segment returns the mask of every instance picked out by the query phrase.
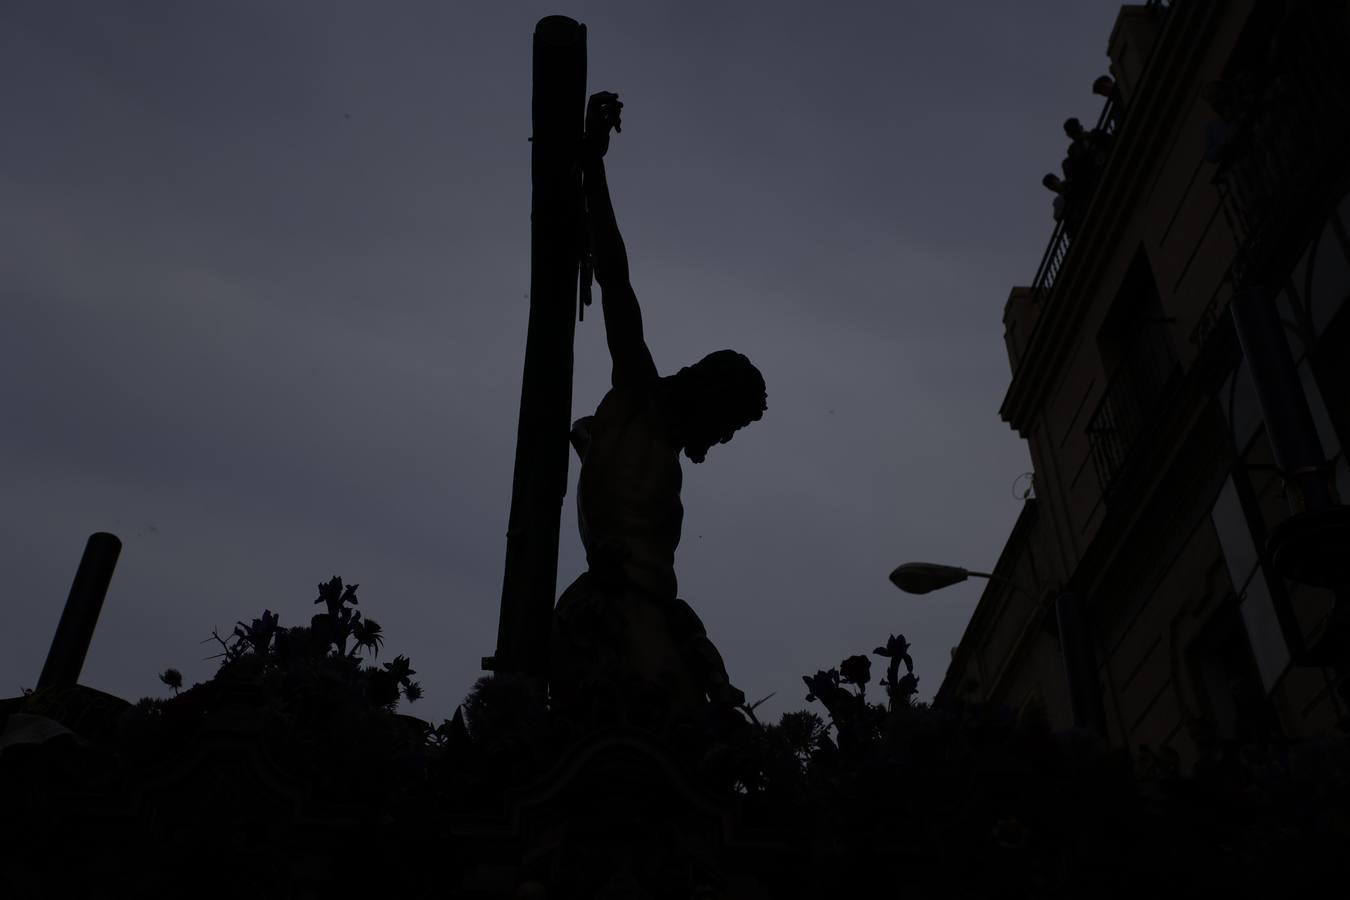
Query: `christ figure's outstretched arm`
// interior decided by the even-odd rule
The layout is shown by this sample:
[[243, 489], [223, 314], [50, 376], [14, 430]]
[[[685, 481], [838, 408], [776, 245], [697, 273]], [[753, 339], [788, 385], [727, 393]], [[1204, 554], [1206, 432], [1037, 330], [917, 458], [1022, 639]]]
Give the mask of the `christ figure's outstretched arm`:
[[603, 158], [608, 149], [610, 128], [619, 129], [619, 116], [622, 105], [614, 93], [602, 92], [590, 97], [586, 117], [586, 133], [583, 148], [583, 170], [587, 208], [594, 246], [596, 279], [601, 288], [601, 300], [607, 340], [612, 360], [612, 385], [616, 388], [657, 378], [657, 371], [645, 341], [639, 305], [630, 281], [627, 254], [615, 217], [606, 179]]

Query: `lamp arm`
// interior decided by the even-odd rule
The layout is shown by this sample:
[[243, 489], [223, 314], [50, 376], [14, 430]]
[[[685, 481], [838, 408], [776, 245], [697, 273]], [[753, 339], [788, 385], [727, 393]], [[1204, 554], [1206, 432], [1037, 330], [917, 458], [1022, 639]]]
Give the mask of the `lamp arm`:
[[986, 573], [971, 571], [967, 571], [968, 576], [979, 577], [985, 578], [990, 580], [1008, 584], [1014, 588], [1022, 591], [1028, 597], [1034, 600], [1035, 594], [1013, 579], [1003, 576], [995, 575], [991, 573]]

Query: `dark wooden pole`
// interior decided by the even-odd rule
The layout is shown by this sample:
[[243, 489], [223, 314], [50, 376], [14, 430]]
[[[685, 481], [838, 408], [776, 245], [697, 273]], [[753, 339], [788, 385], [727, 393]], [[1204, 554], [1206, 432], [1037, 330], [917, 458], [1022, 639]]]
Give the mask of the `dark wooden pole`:
[[560, 520], [568, 473], [574, 333], [577, 309], [582, 199], [579, 151], [584, 119], [586, 60], [584, 25], [562, 15], [542, 18], [535, 28], [533, 50], [531, 261], [530, 307], [498, 639], [495, 655], [482, 660], [485, 670], [516, 672], [546, 679], [552, 614], [555, 601]]
[[38, 689], [72, 687], [77, 683], [122, 545], [117, 536], [99, 531], [89, 537], [73, 583], [38, 682]]

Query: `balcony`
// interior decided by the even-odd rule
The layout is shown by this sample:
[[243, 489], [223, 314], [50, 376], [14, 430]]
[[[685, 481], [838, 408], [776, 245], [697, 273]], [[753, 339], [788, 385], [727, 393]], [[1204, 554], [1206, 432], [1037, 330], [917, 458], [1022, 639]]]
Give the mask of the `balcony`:
[[1255, 56], [1260, 62], [1238, 65], [1215, 86], [1216, 127], [1227, 131], [1214, 151], [1217, 168], [1213, 179], [1227, 220], [1238, 244], [1233, 273], [1240, 282], [1281, 277], [1309, 237], [1308, 228], [1319, 225], [1345, 185], [1350, 155], [1350, 42], [1340, 5], [1304, 0], [1291, 3], [1272, 31], [1259, 35], [1265, 44]]
[[[1056, 225], [1032, 283], [1032, 299], [1034, 303], [1043, 303], [1053, 288], [1068, 252], [1071, 241], [1066, 221], [1059, 221]], [[1117, 113], [1112, 100], [1108, 99], [1104, 105], [1094, 128], [1114, 137], [1116, 132]], [[1093, 200], [1090, 195], [1076, 200], [1086, 207]], [[1070, 217], [1066, 213], [1065, 220]]]
[[1157, 322], [1144, 326], [1108, 382], [1103, 395], [1087, 425], [1091, 456], [1102, 497], [1109, 503], [1130, 454], [1147, 428], [1162, 400], [1180, 380], [1181, 368]]
[[[1041, 303], [1048, 299], [1067, 256], [1072, 240], [1063, 221], [1055, 227], [1031, 285], [1033, 302]], [[1102, 109], [1095, 127], [1116, 138], [1118, 125], [1124, 114], [1124, 110], [1116, 105], [1112, 99], [1108, 99]], [[1147, 0], [1145, 6], [1161, 28], [1173, 6], [1169, 0]], [[1086, 205], [1090, 205], [1092, 196], [1081, 199], [1085, 207], [1080, 214], [1087, 212]], [[1152, 51], [1148, 54], [1151, 62]]]

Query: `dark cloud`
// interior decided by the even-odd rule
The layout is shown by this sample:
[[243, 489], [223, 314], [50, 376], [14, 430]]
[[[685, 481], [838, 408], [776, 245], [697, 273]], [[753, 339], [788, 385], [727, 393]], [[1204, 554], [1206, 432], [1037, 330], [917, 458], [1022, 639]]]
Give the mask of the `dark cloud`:
[[[336, 573], [362, 584], [363, 602], [387, 630], [389, 651], [411, 656], [428, 691], [412, 713], [448, 716], [494, 646], [528, 301], [530, 36], [542, 4], [338, 3], [134, 4], [19, 2], [0, 10], [0, 197], [0, 301], [7, 315], [0, 336], [0, 463], [10, 485], [0, 519], [0, 555], [11, 597], [0, 652], [0, 694], [33, 685], [87, 534], [112, 529], [126, 544], [82, 680], [130, 698], [163, 690], [154, 674], [172, 664], [191, 682], [209, 676], [207, 633], [268, 607], [290, 623], [308, 620], [316, 582]], [[766, 4], [578, 4], [569, 12], [589, 25], [591, 88], [621, 91], [626, 125], [612, 152], [611, 179], [656, 362], [667, 372], [725, 346], [745, 351], [766, 373], [768, 415], [686, 475], [686, 538], [677, 560], [682, 588], [721, 645], [734, 678], [770, 714], [801, 706], [799, 676], [905, 631], [927, 696], [937, 687], [980, 585], [915, 599], [896, 593], [884, 576], [907, 558], [988, 567], [1019, 511], [1009, 486], [1029, 466], [1026, 449], [995, 413], [1008, 379], [1000, 315], [1009, 286], [1029, 280], [1050, 230], [1049, 199], [1038, 181], [1062, 156], [1062, 118], [1095, 114], [1091, 92], [1116, 6], [1059, 2], [1033, 10], [1025, 4]], [[603, 393], [609, 370], [598, 314], [578, 328], [575, 413], [589, 412]], [[571, 496], [564, 515], [559, 589], [582, 568]]]

